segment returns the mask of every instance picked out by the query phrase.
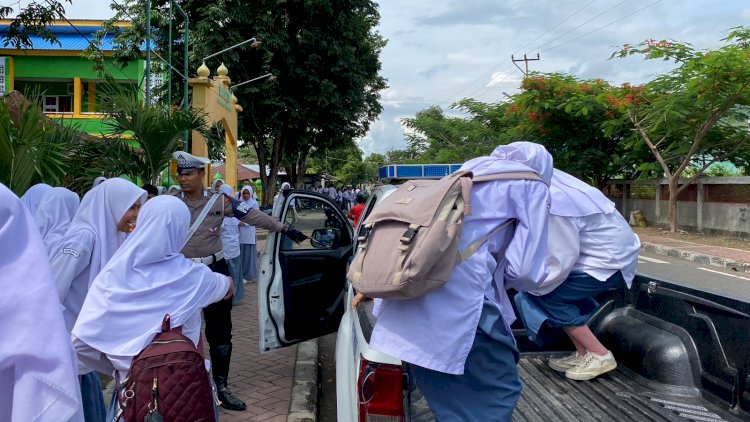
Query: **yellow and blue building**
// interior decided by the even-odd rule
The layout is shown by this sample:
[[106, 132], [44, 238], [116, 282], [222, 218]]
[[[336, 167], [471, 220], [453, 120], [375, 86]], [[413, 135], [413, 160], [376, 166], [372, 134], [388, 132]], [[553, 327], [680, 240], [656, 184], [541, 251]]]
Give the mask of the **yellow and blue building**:
[[[49, 117], [60, 120], [65, 124], [95, 136], [100, 136], [107, 131], [103, 123], [102, 105], [106, 98], [102, 91], [104, 81], [93, 68], [93, 62], [86, 58], [84, 53], [95, 33], [102, 28], [103, 20], [72, 20], [55, 22], [49, 28], [60, 44], [47, 42], [39, 36], [31, 36], [32, 48], [25, 50], [14, 49], [0, 46], [0, 95], [16, 90], [28, 96], [39, 95], [43, 110]], [[107, 34], [101, 41], [99, 48], [103, 52], [105, 68], [119, 85], [140, 89], [145, 69], [145, 61], [140, 59], [121, 67], [115, 64], [112, 55], [114, 43], [114, 34]], [[6, 33], [11, 22], [7, 20], [0, 20], [0, 38]], [[118, 26], [128, 26], [130, 22], [119, 22]]]

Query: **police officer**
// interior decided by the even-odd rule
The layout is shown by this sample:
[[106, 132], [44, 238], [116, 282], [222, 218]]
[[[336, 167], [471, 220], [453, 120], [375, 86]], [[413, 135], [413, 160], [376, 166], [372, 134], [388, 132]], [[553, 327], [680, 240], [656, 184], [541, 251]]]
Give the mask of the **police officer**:
[[[227, 264], [222, 254], [221, 227], [224, 217], [232, 215], [245, 223], [285, 234], [292, 240], [299, 243], [307, 237], [300, 232], [289, 228], [277, 220], [255, 209], [248, 209], [240, 201], [223, 195], [213, 202], [204, 218], [186, 244], [182, 251], [185, 257], [204, 264], [216, 272], [229, 275]], [[228, 298], [204, 308], [205, 331], [211, 357], [213, 377], [217, 387], [219, 399], [222, 407], [231, 410], [245, 410], [247, 405], [232, 394], [228, 387], [227, 380], [232, 350], [231, 337], [232, 322], [231, 317], [232, 299]], [[205, 167], [210, 161], [206, 158], [194, 156], [184, 151], [178, 151], [172, 154], [177, 161], [178, 179], [182, 192], [178, 195], [188, 207], [191, 213], [191, 228], [215, 195], [204, 187]]]

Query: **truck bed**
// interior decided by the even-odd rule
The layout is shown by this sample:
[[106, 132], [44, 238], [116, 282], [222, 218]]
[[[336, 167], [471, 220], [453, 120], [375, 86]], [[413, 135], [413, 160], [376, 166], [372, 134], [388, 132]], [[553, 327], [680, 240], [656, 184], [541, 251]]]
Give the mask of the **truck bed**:
[[609, 374], [590, 381], [575, 381], [567, 379], [564, 374], [550, 369], [547, 365], [547, 356], [523, 357], [519, 363], [519, 372], [524, 384], [524, 388], [514, 413], [513, 420], [526, 422], [575, 421], [579, 422], [598, 421], [737, 421], [741, 420], [700, 397], [686, 397], [667, 394], [641, 385], [638, 375], [621, 365], [618, 369]]
[[[547, 366], [549, 356], [561, 356], [572, 351], [572, 343], [563, 348], [553, 344], [544, 348], [533, 345], [523, 334], [523, 327], [515, 323], [514, 332], [521, 354], [519, 369], [524, 388], [514, 413], [514, 421], [573, 422], [606, 421], [732, 421], [750, 421], [750, 350], [747, 343], [750, 331], [750, 303], [695, 290], [639, 274], [632, 289], [612, 291], [597, 298], [602, 305], [589, 322], [595, 334], [614, 354], [618, 362], [618, 370], [590, 381], [573, 381]], [[409, 386], [406, 422], [427, 422], [435, 420], [429, 407], [412, 378], [408, 376]], [[365, 302], [358, 310], [363, 333], [368, 341], [376, 319], [371, 313], [373, 303]], [[404, 364], [404, 371], [409, 372], [408, 364]]]

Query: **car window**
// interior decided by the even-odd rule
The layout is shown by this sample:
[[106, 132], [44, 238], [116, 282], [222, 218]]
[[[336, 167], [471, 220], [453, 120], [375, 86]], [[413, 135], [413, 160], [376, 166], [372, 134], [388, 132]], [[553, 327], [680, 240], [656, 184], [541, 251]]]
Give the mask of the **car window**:
[[[334, 229], [326, 232], [328, 237], [332, 236], [336, 237], [336, 242], [331, 248], [335, 249], [337, 245], [341, 246], [350, 244], [349, 232], [345, 221], [340, 215], [338, 210], [322, 199], [309, 197], [295, 197], [289, 201], [285, 212], [284, 223], [290, 227], [300, 231], [310, 237], [316, 229]], [[320, 244], [316, 248], [309, 240], [296, 244], [284, 236], [281, 245], [281, 250], [306, 250], [321, 249]]]

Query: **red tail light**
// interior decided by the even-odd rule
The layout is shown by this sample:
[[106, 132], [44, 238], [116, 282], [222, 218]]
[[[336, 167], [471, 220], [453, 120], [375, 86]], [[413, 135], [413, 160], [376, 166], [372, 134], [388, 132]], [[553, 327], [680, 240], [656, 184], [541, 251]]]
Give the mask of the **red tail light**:
[[359, 422], [402, 422], [404, 413], [403, 404], [403, 373], [401, 365], [382, 364], [370, 362], [363, 358], [361, 360], [358, 381], [359, 411]]

